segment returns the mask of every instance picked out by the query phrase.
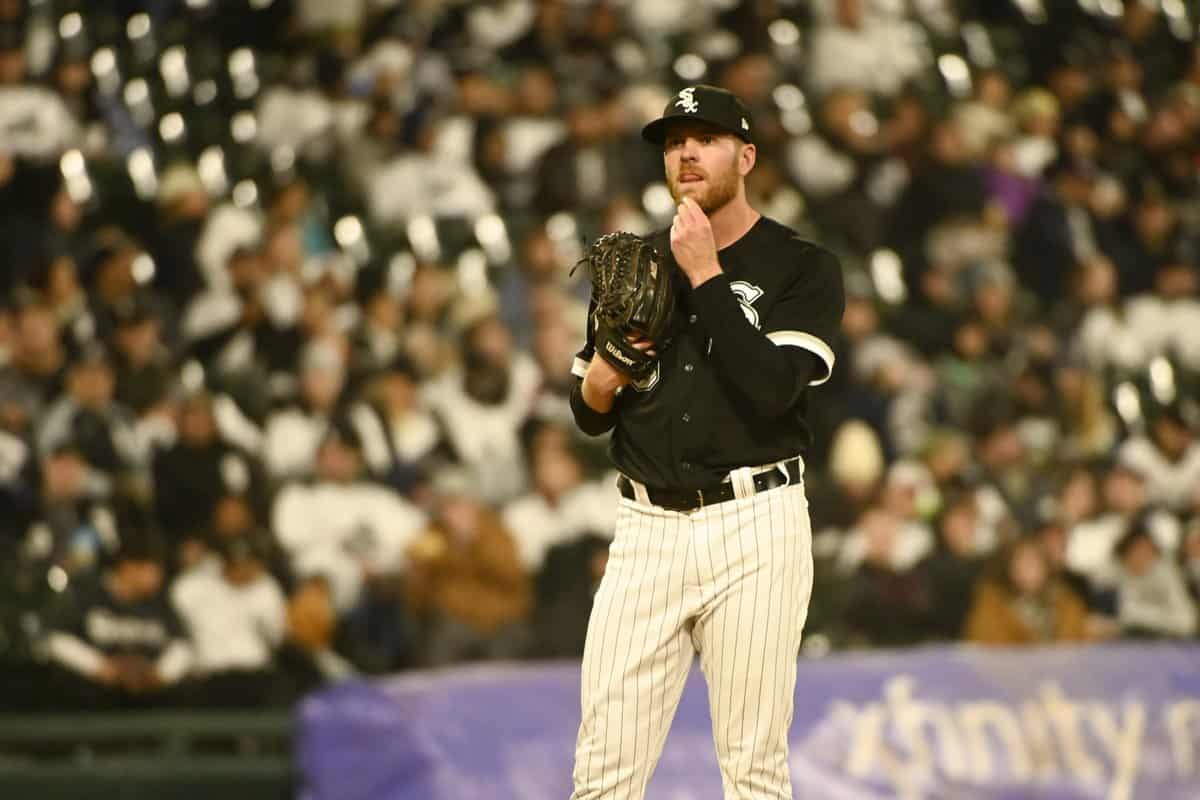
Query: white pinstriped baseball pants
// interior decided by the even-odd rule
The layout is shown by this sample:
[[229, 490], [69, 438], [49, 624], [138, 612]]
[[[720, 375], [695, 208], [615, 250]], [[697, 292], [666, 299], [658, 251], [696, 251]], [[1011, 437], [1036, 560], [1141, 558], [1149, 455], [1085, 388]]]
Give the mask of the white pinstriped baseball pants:
[[606, 571], [594, 601], [583, 660], [582, 717], [575, 756], [573, 800], [640, 800], [658, 761], [695, 654], [699, 653], [707, 683], [714, 738], [726, 800], [792, 800], [788, 749], [798, 653], [813, 583], [810, 522], [802, 478], [798, 483], [682, 514], [622, 498]]

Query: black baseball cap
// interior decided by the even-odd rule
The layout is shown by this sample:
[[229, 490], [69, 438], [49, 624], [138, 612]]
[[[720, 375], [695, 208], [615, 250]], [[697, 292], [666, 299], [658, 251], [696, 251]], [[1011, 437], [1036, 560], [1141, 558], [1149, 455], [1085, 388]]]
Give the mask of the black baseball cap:
[[664, 143], [667, 125], [676, 120], [703, 121], [738, 137], [749, 143], [754, 143], [752, 115], [737, 96], [725, 89], [705, 84], [698, 84], [684, 88], [670, 98], [660, 118], [649, 123], [642, 129], [642, 137], [647, 141], [660, 146]]

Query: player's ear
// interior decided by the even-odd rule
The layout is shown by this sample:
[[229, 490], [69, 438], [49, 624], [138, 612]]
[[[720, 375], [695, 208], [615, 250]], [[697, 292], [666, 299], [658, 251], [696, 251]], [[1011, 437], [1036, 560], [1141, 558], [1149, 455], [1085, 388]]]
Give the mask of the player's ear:
[[754, 144], [750, 143], [745, 143], [741, 147], [738, 157], [738, 164], [739, 174], [744, 177], [752, 170], [756, 162], [756, 148]]

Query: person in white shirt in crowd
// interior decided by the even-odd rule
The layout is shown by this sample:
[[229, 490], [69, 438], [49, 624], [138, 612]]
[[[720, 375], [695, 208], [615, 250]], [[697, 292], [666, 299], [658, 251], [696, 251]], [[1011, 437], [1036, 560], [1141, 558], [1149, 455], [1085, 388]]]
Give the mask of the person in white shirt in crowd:
[[532, 485], [530, 491], [506, 505], [501, 514], [505, 527], [512, 533], [522, 565], [531, 574], [537, 574], [552, 547], [568, 543], [589, 533], [610, 536], [614, 525], [617, 493], [615, 480], [586, 481], [582, 465], [572, 450], [568, 431], [560, 425], [543, 424], [529, 438], [528, 456]]
[[1147, 502], [1160, 505], [1177, 513], [1196, 511], [1197, 489], [1200, 485], [1200, 444], [1184, 417], [1182, 407], [1177, 403], [1152, 411], [1148, 433], [1130, 438], [1119, 448], [1118, 457], [1122, 463], [1146, 476]]
[[425, 526], [425, 514], [392, 489], [368, 480], [364, 473], [361, 443], [352, 429], [342, 426], [333, 428], [322, 440], [316, 453], [316, 473], [312, 483], [292, 482], [284, 486], [274, 503], [272, 528], [288, 556], [293, 572], [299, 578], [322, 574], [329, 582], [335, 609], [343, 616], [366, 599], [364, 591], [371, 583], [383, 584], [405, 568], [405, 552], [413, 539]]
[[1146, 475], [1118, 460], [1103, 478], [1101, 493], [1104, 507], [1100, 513], [1088, 516], [1072, 526], [1068, 532], [1066, 559], [1067, 569], [1086, 577], [1095, 584], [1103, 584], [1106, 575], [1111, 573], [1114, 548], [1133, 521], [1143, 515], [1143, 527], [1150, 532], [1161, 552], [1173, 556], [1177, 552], [1181, 537], [1181, 527], [1178, 519], [1167, 511], [1150, 507], [1147, 500], [1149, 489]]
[[319, 340], [310, 343], [303, 353], [300, 376], [300, 395], [298, 404], [272, 413], [266, 423], [263, 446], [263, 459], [272, 479], [281, 480], [310, 474], [320, 442], [329, 430], [345, 385], [346, 373], [344, 355], [336, 342], [329, 340]]
[[264, 566], [269, 554], [267, 544], [250, 535], [215, 542], [217, 557], [194, 568], [177, 579], [170, 591], [172, 604], [187, 629], [195, 657], [191, 673], [202, 682], [196, 691], [206, 705], [226, 705], [240, 707], [262, 704], [267, 698], [273, 678], [274, 654], [283, 642], [286, 628], [286, 601], [282, 589]]
[[35, 158], [52, 158], [63, 151], [78, 144], [82, 137], [81, 127], [64, 102], [61, 95], [50, 87], [40, 86], [29, 80], [25, 41], [18, 26], [8, 25], [0, 29], [0, 151], [20, 156]]
[[[904, 573], [932, 552], [935, 542], [933, 531], [923, 517], [938, 500], [936, 487], [926, 468], [917, 461], [899, 461], [888, 470], [882, 489], [879, 506], [893, 521], [888, 549], [890, 567]], [[843, 541], [838, 557], [838, 569], [846, 574], [853, 573], [867, 557], [871, 544], [871, 530], [863, 527], [861, 519], [860, 524], [851, 529]]]
[[1152, 356], [1167, 356], [1176, 360], [1176, 366], [1193, 371], [1200, 371], [1200, 338], [1194, 334], [1200, 326], [1200, 274], [1193, 265], [1181, 258], [1169, 260], [1158, 268], [1154, 275], [1154, 290], [1130, 298], [1123, 306], [1129, 327], [1143, 344], [1148, 359], [1141, 366], [1147, 366]]
[[407, 358], [399, 356], [367, 378], [360, 395], [362, 399], [348, 410], [349, 419], [363, 444], [363, 454], [370, 473], [379, 480], [401, 491], [409, 491], [419, 481], [443, 437], [436, 420], [424, 405], [419, 394], [415, 368]]
[[808, 65], [808, 80], [820, 95], [836, 89], [850, 87], [864, 90], [883, 97], [892, 97], [902, 89], [906, 81], [915, 78], [922, 72], [929, 57], [920, 28], [898, 17], [890, 18], [872, 10], [868, 0], [828, 0], [819, 4], [817, 10], [820, 20], [813, 34]]
[[429, 385], [425, 397], [443, 425], [451, 450], [476, 481], [486, 502], [501, 504], [519, 495], [527, 486], [526, 469], [518, 431], [531, 415], [540, 382], [539, 370], [532, 358], [514, 347], [511, 332], [490, 312], [465, 326], [462, 336], [462, 360]]
[[1196, 633], [1197, 607], [1175, 560], [1165, 556], [1143, 520], [1137, 519], [1114, 547], [1115, 567], [1111, 580], [1116, 592], [1117, 619], [1124, 637], [1189, 638]]

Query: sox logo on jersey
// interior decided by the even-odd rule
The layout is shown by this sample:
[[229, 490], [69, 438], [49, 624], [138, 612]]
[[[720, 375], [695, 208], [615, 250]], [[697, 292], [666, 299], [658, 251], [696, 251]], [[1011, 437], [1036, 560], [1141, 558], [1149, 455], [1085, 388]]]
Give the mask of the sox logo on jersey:
[[742, 310], [747, 319], [756, 329], [760, 328], [759, 314], [752, 304], [763, 296], [764, 292], [760, 287], [745, 281], [733, 281], [730, 285], [732, 291], [738, 299]]
[[[764, 295], [764, 291], [758, 286], [745, 281], [733, 281], [731, 285], [731, 290], [738, 300], [743, 313], [747, 319], [756, 329], [760, 328], [760, 317], [753, 304]], [[656, 363], [653, 370], [642, 379], [633, 381], [630, 385], [638, 392], [647, 392], [651, 390], [660, 382], [660, 367]], [[609, 345], [610, 350], [616, 350]]]

